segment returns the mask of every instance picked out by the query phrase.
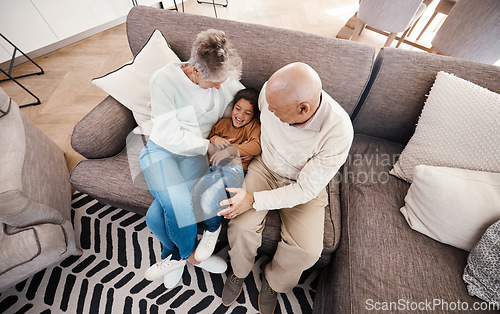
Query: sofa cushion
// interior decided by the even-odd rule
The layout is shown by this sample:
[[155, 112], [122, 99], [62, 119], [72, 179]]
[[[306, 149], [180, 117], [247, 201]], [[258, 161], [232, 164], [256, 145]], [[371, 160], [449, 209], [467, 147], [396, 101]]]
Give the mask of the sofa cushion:
[[71, 173], [70, 179], [71, 183], [76, 190], [90, 195], [102, 203], [110, 205], [144, 215], [152, 202], [153, 198], [147, 188], [139, 188], [135, 186], [132, 180], [126, 148], [116, 155], [108, 158], [89, 160], [84, 160], [77, 164]]
[[414, 181], [411, 185], [405, 198], [405, 206], [401, 208], [401, 212], [411, 228], [441, 242], [469, 251], [475, 246], [489, 225], [500, 219], [500, 173], [494, 173], [454, 168], [419, 165], [414, 170]]
[[473, 295], [493, 304], [496, 304], [500, 310], [500, 220], [490, 226], [482, 236], [478, 244], [474, 247], [469, 256], [467, 265], [464, 271], [463, 278], [464, 282], [467, 283], [467, 288], [470, 295]]
[[492, 65], [481, 64], [466, 60], [432, 54], [393, 48], [382, 48], [376, 59], [372, 76], [368, 87], [364, 94], [361, 102], [356, 109], [353, 123], [355, 132], [400, 143], [407, 143], [412, 136], [427, 95], [439, 71], [446, 71], [495, 92], [500, 93], [500, 85], [497, 80], [500, 75], [500, 67]]
[[97, 158], [103, 158], [113, 156], [119, 153], [125, 148], [127, 135], [138, 125], [134, 119], [132, 112], [121, 104], [111, 96], [108, 96], [75, 125], [71, 138], [71, 144], [73, 149], [85, 157], [90, 159]]
[[[34, 224], [47, 222], [60, 224], [70, 219], [69, 211], [71, 199], [71, 192], [68, 178], [69, 176], [62, 150], [39, 129], [23, 115], [16, 103], [11, 101], [10, 110], [8, 114], [0, 118], [0, 165], [1, 169], [0, 174], [0, 220], [12, 226], [22, 227]], [[4, 110], [9, 103], [9, 98], [1, 88], [0, 90], [0, 109]]]
[[498, 157], [500, 153], [500, 137], [498, 132], [500, 128], [500, 95], [468, 81], [442, 71], [440, 71], [437, 76], [424, 106], [415, 131], [390, 173], [411, 183], [413, 178], [413, 171], [416, 165], [444, 166], [485, 171], [500, 172], [500, 163]]
[[[30, 261], [40, 254], [40, 245], [38, 241], [36, 232], [34, 228], [24, 228], [13, 231], [7, 231], [6, 227], [2, 225], [2, 230], [0, 230], [0, 242], [2, 246], [2, 250], [0, 252], [0, 276], [16, 267], [24, 264]], [[55, 225], [51, 225], [57, 230], [59, 227]], [[63, 253], [66, 247], [64, 242], [63, 252], [58, 253]], [[0, 286], [4, 286], [1, 283]]]
[[[319, 259], [313, 267], [316, 268], [320, 268], [324, 267], [330, 263], [333, 253], [337, 250], [341, 237], [341, 225], [340, 202], [340, 173], [337, 173], [326, 188], [328, 197], [328, 204], [325, 208], [324, 235], [323, 240], [323, 250]], [[262, 245], [259, 249], [259, 253], [262, 253], [268, 256], [273, 256], [276, 249], [281, 238], [280, 232], [281, 230], [281, 223], [278, 211], [269, 211], [267, 216], [262, 238]]]
[[403, 145], [397, 143], [356, 134], [347, 163], [344, 165], [341, 187], [342, 213], [342, 238], [331, 264], [320, 277], [316, 294], [314, 311], [318, 313], [334, 308], [337, 313], [365, 313], [376, 301], [396, 302], [400, 299], [417, 302], [426, 300], [441, 299], [448, 302], [467, 301], [471, 304], [478, 299], [468, 296], [466, 288], [461, 279], [461, 275], [466, 264], [467, 252], [435, 241], [411, 229], [399, 211], [404, 202], [409, 184], [388, 174]]

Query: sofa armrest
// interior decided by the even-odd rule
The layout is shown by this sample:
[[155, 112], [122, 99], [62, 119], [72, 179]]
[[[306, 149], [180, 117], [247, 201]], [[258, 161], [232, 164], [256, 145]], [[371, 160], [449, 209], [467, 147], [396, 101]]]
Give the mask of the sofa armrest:
[[71, 255], [81, 255], [82, 251], [76, 244], [71, 222], [67, 221], [63, 225], [49, 224], [42, 224], [26, 228], [13, 228], [0, 223], [0, 258], [0, 293], [6, 289], [31, 276], [43, 269], [58, 264], [67, 257]]
[[76, 151], [85, 157], [90, 159], [111, 157], [117, 154], [125, 148], [127, 136], [137, 125], [134, 119], [132, 112], [112, 97], [108, 96], [98, 105], [92, 110], [80, 121], [75, 125], [71, 139], [71, 145]]
[[61, 224], [69, 219], [69, 208], [67, 208], [67, 212], [62, 213], [57, 209], [29, 199], [22, 191], [12, 190], [0, 194], [0, 223], [2, 222], [14, 227], [25, 227], [45, 223]]

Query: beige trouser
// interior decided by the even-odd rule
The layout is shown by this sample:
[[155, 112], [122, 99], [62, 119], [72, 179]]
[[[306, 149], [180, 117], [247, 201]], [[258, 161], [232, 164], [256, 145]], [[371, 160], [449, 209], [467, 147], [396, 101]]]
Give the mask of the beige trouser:
[[[285, 293], [291, 291], [297, 284], [303, 271], [311, 267], [319, 258], [323, 249], [324, 211], [328, 198], [324, 188], [316, 198], [304, 204], [298, 205], [292, 208], [279, 209], [281, 221], [281, 240], [278, 244], [276, 252], [272, 260], [264, 270], [264, 274], [269, 284], [275, 291]], [[229, 254], [234, 274], [240, 278], [245, 278], [252, 270], [257, 250], [261, 244], [263, 228], [268, 210], [258, 211], [251, 209], [229, 221], [228, 238], [230, 246]], [[292, 183], [295, 181], [278, 176], [266, 167], [259, 156], [254, 159], [249, 166], [245, 181], [245, 187], [247, 191], [252, 192], [275, 189]]]

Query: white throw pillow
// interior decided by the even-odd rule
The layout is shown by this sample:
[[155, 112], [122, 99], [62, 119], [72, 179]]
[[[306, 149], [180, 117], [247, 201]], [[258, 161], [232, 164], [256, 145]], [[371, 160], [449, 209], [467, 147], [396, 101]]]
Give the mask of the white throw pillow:
[[500, 173], [485, 172], [463, 169], [420, 165], [415, 168], [413, 181], [405, 198], [405, 205], [400, 210], [411, 228], [441, 242], [469, 251], [475, 246], [485, 231], [491, 224], [500, 219]]
[[411, 183], [414, 167], [421, 164], [435, 166], [442, 166], [494, 172], [500, 172], [500, 95], [456, 76], [443, 72], [439, 72], [428, 97], [419, 120], [414, 134], [404, 149], [390, 173]]
[[118, 69], [103, 76], [92, 80], [94, 84], [102, 89], [113, 97], [126, 107], [132, 111], [138, 125], [134, 132], [149, 135], [152, 125], [150, 114], [151, 114], [150, 101], [150, 81], [155, 71], [163, 67], [172, 61], [179, 62], [179, 59], [169, 46], [162, 34], [159, 30], [155, 30], [145, 45], [132, 61], [127, 63]]

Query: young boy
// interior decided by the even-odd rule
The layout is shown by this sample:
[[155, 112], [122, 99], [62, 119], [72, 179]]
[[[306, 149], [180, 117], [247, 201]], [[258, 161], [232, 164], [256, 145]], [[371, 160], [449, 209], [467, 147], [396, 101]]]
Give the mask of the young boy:
[[203, 217], [199, 220], [204, 220], [204, 233], [195, 251], [195, 259], [201, 262], [209, 258], [212, 254], [221, 229], [221, 217], [216, 215], [221, 209], [219, 203], [223, 200], [230, 197], [225, 189], [229, 187], [241, 187], [245, 173], [252, 157], [261, 154], [260, 135], [260, 128], [258, 102], [259, 93], [253, 89], [243, 89], [236, 94], [232, 102], [233, 106], [231, 118], [221, 119], [212, 129], [209, 139], [211, 143], [220, 143], [227, 145], [226, 149], [220, 150], [210, 156], [211, 165], [208, 172], [196, 183], [192, 190], [193, 200], [193, 206], [202, 208], [199, 212], [203, 212]]

